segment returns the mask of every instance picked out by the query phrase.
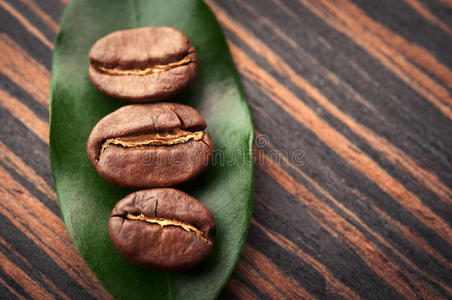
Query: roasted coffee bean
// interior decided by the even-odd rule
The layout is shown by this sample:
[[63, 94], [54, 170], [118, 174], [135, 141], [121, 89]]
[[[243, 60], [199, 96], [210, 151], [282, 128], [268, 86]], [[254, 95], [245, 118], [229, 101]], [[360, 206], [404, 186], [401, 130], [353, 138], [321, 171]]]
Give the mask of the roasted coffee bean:
[[87, 151], [88, 157], [101, 177], [113, 184], [125, 187], [143, 188], [148, 187], [167, 187], [183, 183], [197, 176], [206, 169], [212, 157], [213, 145], [209, 133], [203, 131], [207, 126], [201, 115], [193, 108], [185, 105], [173, 103], [157, 103], [155, 104], [139, 104], [124, 106], [106, 116], [97, 123], [90, 134], [87, 145]]
[[196, 50], [185, 35], [176, 29], [168, 27], [145, 27], [114, 32], [98, 40], [91, 49], [89, 55], [90, 62], [89, 73], [90, 79], [98, 90], [112, 97], [124, 99], [134, 102], [151, 102], [166, 99], [174, 96], [187, 88], [196, 76], [198, 61]]
[[112, 212], [108, 226], [110, 238], [117, 250], [127, 259], [136, 264], [146, 268], [164, 271], [172, 271], [192, 268], [207, 258], [212, 250], [215, 233], [215, 222], [212, 214], [206, 206], [184, 192], [170, 188], [159, 188], [138, 191], [127, 196], [118, 202]]

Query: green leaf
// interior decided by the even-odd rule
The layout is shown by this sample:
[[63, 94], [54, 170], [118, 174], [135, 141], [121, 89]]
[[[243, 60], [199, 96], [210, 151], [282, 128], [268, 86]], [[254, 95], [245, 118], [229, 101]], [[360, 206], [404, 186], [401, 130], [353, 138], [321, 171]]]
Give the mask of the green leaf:
[[[245, 241], [252, 210], [253, 182], [252, 149], [253, 128], [249, 110], [223, 34], [214, 16], [202, 0], [148, 0], [136, 1], [114, 0], [71, 0], [63, 16], [53, 55], [51, 90], [51, 114], [50, 147], [52, 167], [58, 198], [65, 222], [72, 237], [82, 256], [103, 285], [117, 299], [211, 299], [216, 297], [224, 286], [238, 259]], [[206, 120], [217, 151], [214, 164], [197, 180], [186, 184], [180, 188], [207, 205], [214, 215], [217, 225], [217, 233], [214, 250], [206, 262], [189, 271], [166, 273], [143, 269], [130, 263], [121, 257], [111, 243], [107, 231], [108, 218], [116, 202], [132, 191], [113, 186], [102, 180], [88, 160], [86, 153], [86, 141], [93, 126], [104, 116], [127, 103], [107, 97], [96, 90], [88, 78], [88, 51], [96, 40], [113, 31], [144, 26], [172, 26], [184, 32], [196, 47], [200, 61], [199, 73], [192, 87], [184, 94], [172, 100], [191, 105], [200, 111]]]

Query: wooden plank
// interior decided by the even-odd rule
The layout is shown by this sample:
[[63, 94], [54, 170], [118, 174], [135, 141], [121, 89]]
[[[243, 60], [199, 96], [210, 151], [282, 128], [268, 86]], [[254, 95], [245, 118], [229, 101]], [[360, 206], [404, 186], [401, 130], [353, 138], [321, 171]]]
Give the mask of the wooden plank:
[[[257, 136], [261, 139], [254, 150], [256, 163], [255, 213], [243, 254], [221, 298], [259, 299], [360, 298], [452, 298], [452, 141], [452, 88], [451, 50], [452, 14], [448, 0], [383, 0], [377, 4], [361, 0], [340, 0], [300, 1], [282, 0], [218, 1], [208, 0], [225, 30], [234, 59], [241, 75], [253, 114]], [[6, 18], [0, 26], [0, 72], [5, 81], [0, 84], [0, 111], [3, 126], [0, 130], [0, 224], [0, 298], [91, 298], [106, 299], [110, 297], [89, 271], [70, 240], [58, 211], [49, 171], [47, 114], [50, 56], [58, 19], [65, 1], [22, 0], [15, 2], [0, 0], [0, 14]], [[34, 144], [32, 153], [25, 145], [24, 140]], [[31, 253], [40, 259], [30, 259]]]

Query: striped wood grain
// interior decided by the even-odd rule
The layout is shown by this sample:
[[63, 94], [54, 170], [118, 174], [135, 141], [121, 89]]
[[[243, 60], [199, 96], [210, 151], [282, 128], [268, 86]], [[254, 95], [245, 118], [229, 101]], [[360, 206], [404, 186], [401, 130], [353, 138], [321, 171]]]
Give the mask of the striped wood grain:
[[[440, 299], [452, 298], [452, 96], [452, 4], [445, 0], [383, 0], [378, 2], [359, 0], [286, 0], [210, 1], [210, 5], [224, 29], [250, 103], [257, 136], [268, 135], [265, 145], [257, 144], [254, 150], [256, 163], [255, 210], [247, 242], [240, 260], [221, 298], [259, 299], [372, 298]], [[77, 252], [62, 221], [52, 183], [48, 158], [48, 92], [51, 53], [60, 15], [67, 1], [21, 0], [0, 0], [0, 119], [0, 275], [0, 297], [15, 299], [110, 299], [109, 295], [99, 284]], [[302, 150], [302, 164], [290, 156]]]

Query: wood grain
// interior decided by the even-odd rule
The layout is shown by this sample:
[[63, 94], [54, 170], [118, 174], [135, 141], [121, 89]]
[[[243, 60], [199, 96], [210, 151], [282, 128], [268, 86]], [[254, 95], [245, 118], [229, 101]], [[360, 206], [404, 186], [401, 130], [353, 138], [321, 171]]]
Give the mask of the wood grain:
[[[234, 60], [241, 76], [253, 115], [256, 130], [255, 163], [255, 209], [248, 238], [241, 258], [220, 299], [315, 299], [320, 298], [371, 299], [452, 299], [452, 7], [449, 0], [384, 0], [376, 2], [365, 0], [278, 0], [222, 1], [208, 0], [209, 4], [225, 31]], [[59, 18], [68, 1], [49, 0], [0, 0], [0, 159], [0, 299], [110, 299], [79, 255], [64, 226], [53, 187], [48, 158], [48, 108], [51, 52]]]

